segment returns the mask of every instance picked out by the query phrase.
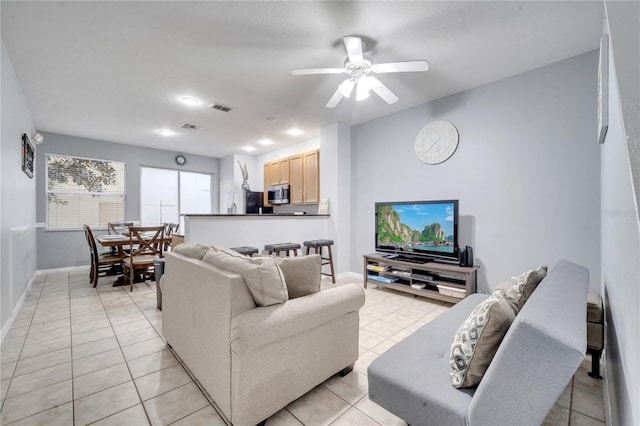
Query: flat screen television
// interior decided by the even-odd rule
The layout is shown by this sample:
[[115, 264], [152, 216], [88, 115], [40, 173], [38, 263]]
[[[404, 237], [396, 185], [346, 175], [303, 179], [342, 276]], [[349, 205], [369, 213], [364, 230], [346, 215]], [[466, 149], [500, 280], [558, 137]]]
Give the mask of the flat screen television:
[[375, 245], [376, 251], [390, 253], [402, 259], [419, 261], [438, 260], [448, 260], [453, 261], [458, 259], [458, 238], [457, 234], [458, 216], [458, 200], [439, 200], [435, 201], [381, 202], [375, 204], [376, 225], [375, 238]]

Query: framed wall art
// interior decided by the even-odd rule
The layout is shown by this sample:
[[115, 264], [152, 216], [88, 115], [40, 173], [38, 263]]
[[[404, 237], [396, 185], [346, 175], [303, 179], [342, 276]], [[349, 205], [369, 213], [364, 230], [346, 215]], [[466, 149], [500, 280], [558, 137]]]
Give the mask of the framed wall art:
[[33, 178], [34, 164], [35, 160], [34, 151], [33, 145], [32, 145], [28, 135], [24, 132], [22, 135], [22, 169], [29, 178]]
[[604, 142], [608, 128], [608, 92], [609, 72], [608, 67], [609, 63], [608, 56], [609, 43], [607, 34], [601, 35], [600, 48], [599, 64], [598, 73], [598, 124], [598, 141], [601, 145]]

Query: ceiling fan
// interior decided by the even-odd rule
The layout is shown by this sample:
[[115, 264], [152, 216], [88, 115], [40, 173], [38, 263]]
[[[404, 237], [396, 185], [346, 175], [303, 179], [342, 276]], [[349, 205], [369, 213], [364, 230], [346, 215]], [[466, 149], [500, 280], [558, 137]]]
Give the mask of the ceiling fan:
[[335, 108], [343, 97], [349, 98], [355, 87], [356, 90], [356, 100], [360, 101], [369, 97], [371, 89], [390, 105], [396, 102], [400, 99], [377, 78], [369, 73], [382, 73], [428, 71], [429, 65], [426, 60], [374, 64], [363, 56], [363, 42], [360, 37], [349, 36], [343, 38], [348, 56], [343, 68], [330, 68], [296, 69], [291, 71], [291, 75], [336, 74], [346, 73], [349, 77], [341, 83], [336, 91], [326, 104], [326, 108]]

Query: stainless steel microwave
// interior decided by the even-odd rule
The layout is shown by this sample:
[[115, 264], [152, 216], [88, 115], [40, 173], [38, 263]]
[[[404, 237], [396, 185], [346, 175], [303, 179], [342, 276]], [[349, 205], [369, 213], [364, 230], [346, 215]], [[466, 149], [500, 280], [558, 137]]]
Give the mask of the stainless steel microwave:
[[289, 204], [289, 193], [290, 189], [288, 184], [284, 184], [282, 185], [276, 185], [268, 187], [268, 202], [275, 205], [282, 204]]

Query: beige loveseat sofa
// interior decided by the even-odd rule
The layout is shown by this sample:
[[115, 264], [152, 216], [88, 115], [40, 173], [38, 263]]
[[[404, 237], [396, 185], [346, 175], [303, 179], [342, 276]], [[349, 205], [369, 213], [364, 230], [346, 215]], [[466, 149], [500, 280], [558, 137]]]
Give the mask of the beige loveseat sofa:
[[[354, 283], [291, 299], [268, 306], [258, 307], [242, 276], [214, 265], [209, 254], [199, 258], [198, 250], [193, 251], [183, 250], [187, 255], [174, 252], [166, 255], [165, 272], [161, 283], [163, 294], [163, 330], [166, 341], [209, 395], [226, 420], [237, 426], [258, 424], [336, 373], [349, 371], [358, 357], [359, 309], [364, 305], [364, 291]], [[302, 267], [310, 281], [320, 283], [320, 256], [306, 256], [286, 262], [306, 262]], [[289, 273], [289, 281], [299, 280], [301, 268], [297, 267], [297, 275]], [[288, 292], [295, 293], [293, 286]]]

